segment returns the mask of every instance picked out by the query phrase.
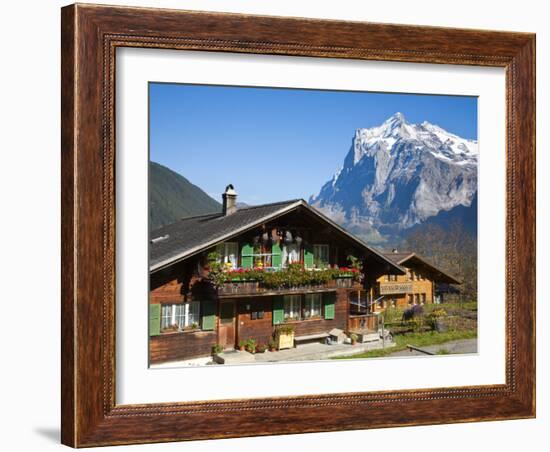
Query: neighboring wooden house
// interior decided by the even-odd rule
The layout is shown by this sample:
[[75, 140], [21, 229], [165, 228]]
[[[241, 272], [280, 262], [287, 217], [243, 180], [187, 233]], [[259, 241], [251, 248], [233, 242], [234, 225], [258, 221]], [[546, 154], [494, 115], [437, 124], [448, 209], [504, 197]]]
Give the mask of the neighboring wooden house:
[[381, 311], [388, 307], [404, 308], [415, 305], [422, 305], [428, 303], [438, 303], [442, 301], [444, 287], [448, 293], [452, 288], [451, 284], [461, 284], [458, 280], [434, 266], [413, 252], [398, 252], [394, 250], [383, 255], [406, 270], [405, 275], [387, 274], [378, 278], [375, 290], [375, 302], [373, 306], [373, 311]]
[[[294, 327], [296, 340], [324, 340], [334, 328], [345, 330], [374, 327], [366, 307], [371, 300], [379, 277], [383, 275], [402, 275], [405, 271], [396, 263], [348, 232], [301, 199], [236, 209], [236, 192], [229, 185], [223, 196], [223, 212], [184, 219], [152, 232], [150, 242], [150, 364], [209, 356], [214, 345], [230, 350], [249, 338], [266, 345], [278, 326], [290, 324]], [[351, 269], [348, 256], [354, 256], [360, 264]], [[226, 271], [217, 270], [221, 264]]]

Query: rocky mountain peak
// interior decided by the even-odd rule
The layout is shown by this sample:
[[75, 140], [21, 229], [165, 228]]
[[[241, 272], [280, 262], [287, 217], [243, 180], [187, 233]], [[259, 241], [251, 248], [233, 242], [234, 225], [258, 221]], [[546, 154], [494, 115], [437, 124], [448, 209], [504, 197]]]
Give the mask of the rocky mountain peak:
[[477, 142], [463, 138], [426, 121], [420, 124], [410, 124], [401, 113], [397, 112], [377, 127], [357, 129], [343, 165], [321, 189], [318, 195], [311, 197], [310, 203], [352, 231], [372, 241], [373, 235], [379, 238], [385, 233], [393, 233], [405, 230], [458, 207], [470, 207], [477, 192], [477, 163], [478, 155]]

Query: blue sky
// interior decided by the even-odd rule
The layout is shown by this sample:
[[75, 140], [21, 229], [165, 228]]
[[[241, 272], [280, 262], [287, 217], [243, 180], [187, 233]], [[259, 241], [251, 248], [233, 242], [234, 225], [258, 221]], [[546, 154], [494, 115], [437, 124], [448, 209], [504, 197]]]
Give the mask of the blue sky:
[[258, 204], [302, 197], [307, 200], [309, 196], [317, 192], [342, 164], [356, 129], [377, 126], [399, 110], [409, 123], [419, 123], [426, 120], [462, 137], [477, 139], [477, 97], [285, 89], [149, 83], [150, 119], [150, 159], [175, 170], [219, 201], [226, 184], [233, 183], [239, 195], [239, 200], [251, 204]]

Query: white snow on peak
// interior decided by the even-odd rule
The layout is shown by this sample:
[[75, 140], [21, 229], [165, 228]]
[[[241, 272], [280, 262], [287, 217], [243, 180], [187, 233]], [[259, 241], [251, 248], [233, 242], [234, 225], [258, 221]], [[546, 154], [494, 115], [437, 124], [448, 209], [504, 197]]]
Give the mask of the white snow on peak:
[[380, 125], [370, 128], [361, 128], [356, 130], [354, 141], [354, 166], [365, 156], [383, 150], [391, 154], [396, 144], [403, 142], [413, 142], [415, 149], [423, 148], [437, 158], [448, 163], [463, 165], [477, 162], [478, 152], [477, 141], [463, 138], [449, 132], [438, 126], [425, 121], [420, 124], [409, 124], [402, 113], [397, 112]]

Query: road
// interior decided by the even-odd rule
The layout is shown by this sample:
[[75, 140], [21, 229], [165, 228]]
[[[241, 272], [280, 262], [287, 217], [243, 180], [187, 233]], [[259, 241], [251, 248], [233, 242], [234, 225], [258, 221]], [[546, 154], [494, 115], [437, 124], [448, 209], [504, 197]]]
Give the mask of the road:
[[[477, 353], [477, 339], [467, 339], [452, 341], [436, 345], [421, 347], [422, 349], [436, 354], [441, 351], [443, 351], [447, 354], [460, 354]], [[427, 355], [417, 351], [406, 349], [391, 354], [388, 356], [427, 356]]]

